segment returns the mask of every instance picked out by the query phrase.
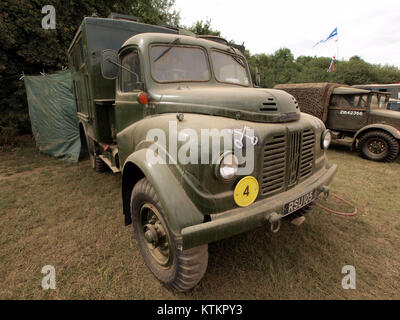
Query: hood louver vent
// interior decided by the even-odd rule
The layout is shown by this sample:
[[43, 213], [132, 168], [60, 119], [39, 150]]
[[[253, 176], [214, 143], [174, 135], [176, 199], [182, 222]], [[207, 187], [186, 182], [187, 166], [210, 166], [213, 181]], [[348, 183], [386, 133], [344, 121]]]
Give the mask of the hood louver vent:
[[276, 104], [276, 103], [273, 98], [269, 98], [268, 101], [269, 102], [264, 102], [262, 108], [261, 106], [260, 111], [276, 111], [278, 110]]

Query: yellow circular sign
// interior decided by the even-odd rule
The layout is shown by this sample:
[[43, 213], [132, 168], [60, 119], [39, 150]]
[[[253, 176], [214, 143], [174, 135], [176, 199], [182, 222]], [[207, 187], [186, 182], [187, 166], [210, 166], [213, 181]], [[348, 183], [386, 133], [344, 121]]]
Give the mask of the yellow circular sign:
[[250, 205], [256, 200], [259, 190], [259, 185], [257, 179], [251, 176], [246, 176], [239, 181], [234, 190], [234, 200], [237, 205], [241, 207], [245, 207]]

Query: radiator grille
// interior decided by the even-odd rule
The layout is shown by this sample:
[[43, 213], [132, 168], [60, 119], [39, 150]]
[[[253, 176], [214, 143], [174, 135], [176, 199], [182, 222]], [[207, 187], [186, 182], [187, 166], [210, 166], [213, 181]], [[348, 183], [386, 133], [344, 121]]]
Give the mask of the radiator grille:
[[290, 188], [297, 184], [299, 180], [311, 175], [314, 161], [314, 154], [315, 136], [312, 130], [308, 129], [303, 131], [290, 132], [286, 135], [282, 134], [274, 136], [264, 147], [262, 179], [261, 187], [262, 195], [268, 195], [283, 190], [285, 186], [285, 178], [286, 176], [287, 187]]
[[271, 142], [266, 143], [264, 150], [263, 165], [262, 182], [261, 187], [263, 196], [283, 189], [284, 185], [286, 166], [286, 136], [283, 134], [281, 135], [274, 136]]
[[308, 129], [303, 132], [302, 151], [301, 155], [301, 159], [299, 173], [299, 179], [304, 178], [310, 175], [312, 172], [314, 160], [314, 154], [315, 136], [313, 131]]
[[288, 148], [289, 146], [288, 173], [288, 186], [291, 187], [293, 186], [297, 183], [299, 166], [300, 159], [301, 145], [302, 134], [300, 130], [295, 132], [289, 132], [289, 143]]

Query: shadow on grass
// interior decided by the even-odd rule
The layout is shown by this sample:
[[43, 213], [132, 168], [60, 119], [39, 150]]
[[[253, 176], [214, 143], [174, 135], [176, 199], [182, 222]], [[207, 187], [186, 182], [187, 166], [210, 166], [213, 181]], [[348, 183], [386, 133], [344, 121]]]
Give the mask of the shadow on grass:
[[[331, 230], [331, 224], [329, 220], [333, 217], [325, 216], [317, 209], [313, 209], [311, 223], [296, 227], [287, 223], [283, 223], [278, 233], [271, 233], [269, 224], [240, 235], [214, 243], [209, 245], [209, 263], [207, 272], [200, 284], [192, 293], [178, 295], [177, 298], [222, 299], [273, 299], [309, 297], [317, 297], [319, 292], [314, 292], [315, 288], [322, 286], [333, 287], [340, 293], [339, 273], [343, 265], [343, 259], [346, 255], [347, 245], [340, 244], [336, 239], [337, 233]], [[368, 232], [368, 227], [363, 230]]]

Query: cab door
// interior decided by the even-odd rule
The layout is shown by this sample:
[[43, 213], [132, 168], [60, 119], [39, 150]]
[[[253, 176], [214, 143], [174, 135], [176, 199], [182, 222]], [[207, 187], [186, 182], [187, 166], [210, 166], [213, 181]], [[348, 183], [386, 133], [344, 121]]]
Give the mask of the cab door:
[[333, 94], [331, 98], [326, 125], [328, 129], [352, 132], [356, 132], [361, 128], [368, 124], [368, 109], [369, 99], [368, 94], [355, 95], [353, 94]]
[[115, 105], [115, 112], [116, 128], [117, 132], [123, 131], [123, 129], [137, 121], [141, 120], [145, 114], [145, 105], [138, 102], [138, 95], [143, 89], [143, 85], [140, 59], [138, 49], [130, 47], [121, 52], [119, 59], [121, 65], [117, 82], [116, 98]]

